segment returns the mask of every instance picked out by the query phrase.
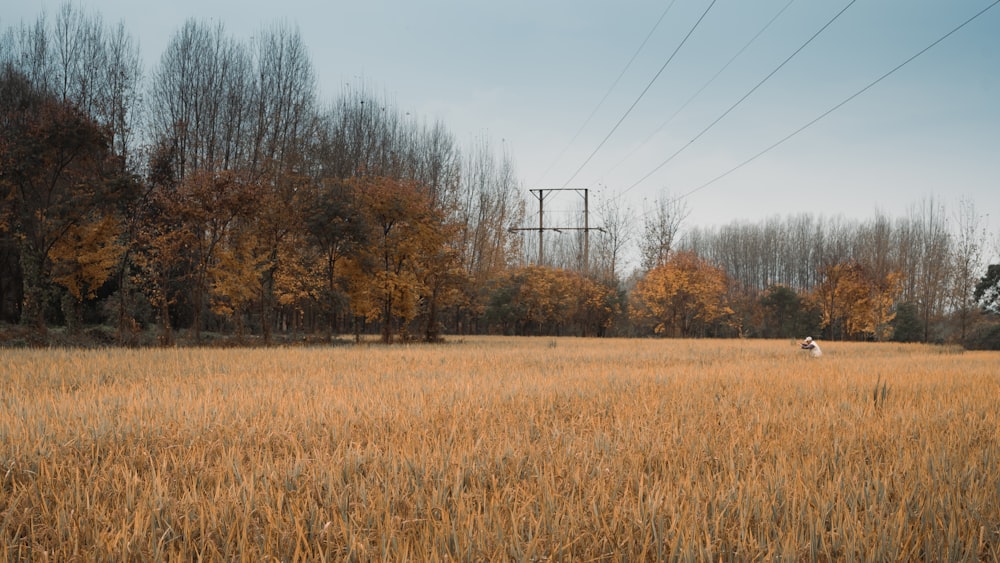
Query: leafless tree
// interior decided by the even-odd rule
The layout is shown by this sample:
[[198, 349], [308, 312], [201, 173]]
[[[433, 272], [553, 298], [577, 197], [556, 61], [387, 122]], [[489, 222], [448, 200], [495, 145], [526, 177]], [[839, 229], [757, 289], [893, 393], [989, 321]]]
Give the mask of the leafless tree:
[[596, 244], [592, 245], [594, 262], [593, 270], [599, 279], [615, 288], [620, 285], [622, 273], [623, 259], [628, 247], [634, 239], [635, 235], [634, 223], [635, 219], [634, 214], [631, 209], [624, 205], [620, 198], [608, 198], [602, 200], [597, 206], [597, 221], [602, 230], [593, 239]]
[[105, 64], [99, 75], [98, 89], [101, 95], [96, 111], [98, 119], [108, 127], [111, 135], [112, 150], [121, 158], [122, 165], [130, 169], [135, 169], [137, 165], [136, 129], [140, 110], [140, 90], [143, 73], [138, 46], [134, 39], [125, 30], [124, 23], [120, 23], [105, 35]]
[[932, 334], [932, 330], [937, 321], [944, 315], [946, 303], [951, 243], [944, 206], [930, 197], [911, 209], [909, 217], [912, 238], [917, 254], [913, 270], [908, 273], [914, 277], [912, 298], [917, 305], [923, 329], [923, 338], [924, 342], [944, 337], [940, 334]]
[[[314, 72], [307, 50], [298, 30], [279, 23], [257, 34], [252, 43], [256, 66], [253, 70], [253, 76], [257, 82], [251, 90], [254, 94], [251, 106], [252, 116], [247, 125], [253, 140], [249, 168], [255, 177], [272, 166], [282, 170], [304, 152], [304, 144], [314, 129], [316, 88]], [[234, 85], [226, 89], [231, 96], [237, 93]]]
[[253, 152], [244, 145], [249, 117], [249, 101], [252, 97], [253, 82], [248, 81], [251, 64], [244, 46], [226, 36], [222, 24], [211, 26], [189, 19], [171, 40], [152, 76], [149, 98], [150, 139], [158, 144], [172, 147], [176, 154], [175, 175], [181, 180], [189, 173], [199, 170], [220, 170], [237, 168]]
[[873, 218], [858, 225], [854, 237], [854, 247], [851, 253], [853, 258], [866, 266], [875, 279], [884, 279], [892, 271], [898, 270], [893, 242], [893, 230], [892, 219], [877, 210]]
[[49, 93], [64, 102], [70, 102], [109, 130], [113, 153], [119, 157], [123, 169], [137, 164], [132, 157], [135, 151], [134, 126], [139, 110], [139, 90], [142, 72], [137, 45], [121, 23], [114, 27], [107, 27], [99, 14], [88, 12], [68, 2], [60, 7], [54, 19], [50, 21], [43, 12], [32, 25], [23, 24], [7, 29], [0, 38], [0, 63], [9, 64], [25, 75], [37, 90]]
[[949, 301], [958, 324], [960, 341], [965, 341], [968, 328], [976, 309], [974, 294], [976, 285], [986, 272], [986, 266], [984, 258], [988, 235], [984, 216], [978, 214], [972, 201], [964, 199], [959, 202], [958, 210], [955, 215], [956, 225], [952, 263], [952, 280]]
[[6, 29], [0, 39], [0, 63], [13, 69], [24, 75], [33, 88], [40, 92], [52, 94], [56, 93], [55, 82], [54, 60], [51, 34], [49, 30], [46, 16], [44, 12], [30, 25], [24, 22]]
[[666, 262], [677, 238], [681, 225], [690, 213], [686, 203], [681, 200], [673, 198], [665, 191], [645, 211], [643, 217], [643, 235], [639, 243], [642, 260], [642, 267], [648, 270]]
[[497, 158], [489, 141], [481, 137], [470, 149], [463, 159], [460, 177], [460, 193], [455, 210], [456, 221], [460, 228], [459, 234], [462, 262], [468, 275], [478, 283], [483, 283], [511, 265], [518, 246], [518, 237], [509, 230], [513, 227], [519, 227], [523, 216], [517, 177], [509, 154], [503, 153]]

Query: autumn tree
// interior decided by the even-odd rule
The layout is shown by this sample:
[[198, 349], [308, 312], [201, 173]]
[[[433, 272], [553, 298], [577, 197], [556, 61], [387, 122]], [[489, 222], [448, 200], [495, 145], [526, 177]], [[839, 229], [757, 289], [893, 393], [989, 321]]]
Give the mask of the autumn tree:
[[426, 294], [427, 289], [419, 273], [436, 254], [442, 241], [440, 230], [443, 224], [442, 216], [431, 207], [428, 197], [417, 182], [379, 177], [365, 177], [351, 180], [350, 184], [365, 221], [369, 228], [368, 243], [353, 259], [354, 272], [351, 290], [352, 306], [357, 314], [381, 323], [382, 341], [390, 344], [397, 332], [406, 330], [406, 325], [419, 313], [419, 302]]
[[722, 270], [692, 252], [681, 252], [671, 254], [667, 261], [649, 271], [638, 283], [632, 294], [631, 312], [636, 321], [649, 323], [656, 334], [687, 337], [705, 333], [711, 324], [723, 319], [733, 312], [725, 302], [727, 278]]
[[524, 270], [515, 299], [515, 309], [522, 311], [521, 317], [522, 331], [526, 331], [528, 327], [534, 325], [537, 334], [560, 334], [560, 328], [565, 326], [573, 311], [574, 302], [571, 285], [563, 281], [565, 270], [542, 266], [533, 266]]
[[63, 308], [68, 329], [72, 333], [78, 332], [82, 323], [82, 306], [85, 300], [94, 298], [101, 287], [111, 279], [125, 250], [120, 238], [120, 220], [115, 214], [108, 212], [92, 215], [68, 228], [63, 236], [52, 246], [50, 257], [52, 264], [52, 279], [66, 290], [63, 296]]
[[[235, 187], [236, 192], [232, 207], [227, 207], [224, 213], [233, 213], [230, 223], [219, 230], [221, 235], [213, 256], [209, 256], [205, 276], [211, 312], [235, 323], [237, 337], [241, 339], [245, 336], [246, 320], [254, 303], [265, 307], [268, 301], [264, 295], [265, 289], [271, 288], [263, 282], [268, 279], [267, 274], [275, 268], [275, 256], [279, 251], [273, 251], [268, 231], [262, 228], [258, 211], [268, 208], [268, 202], [258, 197], [267, 193], [257, 183], [247, 183]], [[269, 333], [267, 325], [268, 317], [262, 313], [261, 320], [266, 343]]]
[[311, 247], [316, 249], [317, 255], [313, 263], [313, 271], [323, 273], [318, 298], [328, 320], [328, 338], [336, 331], [338, 314], [348, 305], [345, 263], [368, 243], [369, 230], [361, 211], [357, 206], [359, 199], [354, 197], [349, 182], [331, 180], [314, 186], [309, 194], [309, 202], [305, 209], [304, 219], [307, 236]]
[[902, 275], [898, 272], [889, 272], [883, 277], [875, 276], [870, 268], [854, 260], [830, 264], [823, 271], [823, 282], [816, 288], [815, 298], [822, 312], [822, 328], [828, 328], [832, 337], [867, 338], [877, 340], [884, 340], [892, 336], [892, 321], [895, 315], [895, 305], [901, 291]]
[[617, 311], [613, 289], [572, 270], [533, 265], [512, 270], [494, 280], [491, 284], [487, 309], [485, 313], [488, 322], [499, 331], [508, 334], [533, 335], [602, 335], [610, 325]]
[[[114, 246], [105, 239], [114, 236], [114, 228], [105, 222], [105, 215], [113, 211], [118, 201], [130, 195], [131, 184], [119, 174], [120, 168], [110, 153], [108, 137], [104, 129], [72, 105], [60, 102], [34, 88], [23, 76], [8, 66], [0, 80], [0, 119], [3, 125], [0, 142], [0, 200], [4, 207], [2, 214], [18, 239], [24, 283], [22, 321], [32, 326], [44, 337], [44, 295], [53, 278], [54, 259], [60, 259], [64, 265], [74, 252], [88, 253], [99, 264], [104, 260], [96, 256], [114, 252]], [[59, 277], [71, 290], [87, 285], [92, 288], [104, 282], [104, 268], [90, 268], [83, 272], [61, 272]]]
[[[122, 21], [114, 26], [107, 26], [99, 15], [66, 1], [50, 18], [44, 12], [32, 23], [10, 28], [0, 38], [0, 65], [10, 65], [26, 77], [34, 89], [63, 104], [71, 105], [99, 125], [107, 139], [107, 148], [115, 158], [107, 160], [108, 171], [127, 177], [137, 169], [140, 148], [137, 144], [137, 124], [141, 108], [140, 87], [142, 67], [137, 43], [127, 32]], [[97, 257], [92, 250], [62, 246], [58, 251], [67, 259], [60, 269], [71, 277], [76, 276], [75, 282], [58, 273], [71, 287], [63, 296], [67, 322], [73, 330], [80, 315], [80, 300], [72, 296], [80, 281], [73, 263], [76, 255], [91, 254], [89, 260]], [[128, 286], [127, 268], [129, 243], [128, 225], [118, 225], [123, 232], [115, 242], [119, 259], [106, 283], [111, 288]], [[79, 243], [96, 242], [79, 228], [71, 237]], [[128, 216], [120, 212], [114, 222], [105, 217], [96, 218], [104, 232], [110, 224]], [[100, 262], [106, 261], [107, 253], [103, 250], [97, 253]], [[86, 269], [93, 274], [94, 261]], [[98, 245], [111, 250], [102, 240]], [[91, 236], [96, 229], [89, 229]]]
[[[230, 300], [235, 299], [233, 292], [244, 289], [223, 281], [216, 285], [215, 277], [220, 271], [219, 259], [227, 241], [239, 249], [231, 248], [229, 257], [236, 261], [239, 257], [246, 259], [244, 242], [235, 242], [232, 231], [239, 219], [248, 215], [254, 206], [254, 186], [233, 172], [201, 172], [190, 174], [175, 184], [156, 185], [145, 209], [144, 227], [139, 239], [139, 249], [136, 261], [142, 270], [138, 276], [148, 298], [160, 312], [164, 342], [172, 341], [170, 307], [180, 294], [174, 287], [177, 281], [183, 281], [186, 290], [183, 294], [190, 302], [195, 339], [200, 341], [203, 315], [206, 311], [206, 302], [210, 306], [210, 289], [228, 288]], [[255, 269], [259, 265], [252, 259], [230, 265]], [[246, 272], [236, 271], [225, 274], [240, 280], [252, 279]]]

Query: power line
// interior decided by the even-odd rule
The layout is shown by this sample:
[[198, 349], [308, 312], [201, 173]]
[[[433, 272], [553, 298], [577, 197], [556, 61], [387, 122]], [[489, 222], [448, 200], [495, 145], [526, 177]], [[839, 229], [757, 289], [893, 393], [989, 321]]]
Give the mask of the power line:
[[612, 171], [626, 161], [677, 117], [681, 112], [719, 77], [738, 58], [790, 7], [796, 0], [789, 0], [766, 24], [725, 63], [719, 70], [692, 95], [666, 120], [658, 127], [638, 145], [631, 150], [625, 157], [612, 167], [608, 172]]
[[671, 0], [656, 22], [646, 36], [602, 98], [594, 108], [586, 119], [570, 140], [550, 165], [546, 169], [542, 174], [539, 181], [545, 178], [554, 166], [558, 163], [590, 122], [607, 99], [617, 86], [620, 81], [661, 23], [674, 4], [676, 0]]
[[717, 0], [712, 0], [709, 5], [670, 56], [653, 77], [635, 100], [622, 116], [611, 130], [594, 150], [566, 182], [563, 187], [565, 187], [572, 182], [579, 173], [589, 162], [593, 157], [603, 146], [635, 107], [673, 59], [680, 49], [687, 41], [703, 20], [714, 5]]
[[718, 117], [702, 130], [698, 134], [648, 173], [624, 190], [621, 194], [622, 195], [633, 189], [667, 164], [716, 125], [765, 83], [832, 24], [849, 8], [858, 0], [852, 0], [828, 21], [804, 43], [800, 46], [767, 75]]
[[711, 185], [774, 149], [800, 133], [873, 87], [949, 37], [967, 25], [998, 4], [1000, 4], [1000, 0], [996, 0], [956, 27], [898, 65], [853, 94], [824, 112], [815, 118], [766, 148], [723, 173], [693, 189], [677, 197], [672, 201], [679, 201]]

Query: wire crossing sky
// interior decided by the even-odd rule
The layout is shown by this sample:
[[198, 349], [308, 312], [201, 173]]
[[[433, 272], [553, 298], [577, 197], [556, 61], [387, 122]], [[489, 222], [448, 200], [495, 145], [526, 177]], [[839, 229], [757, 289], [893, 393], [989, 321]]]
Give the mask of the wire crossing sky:
[[747, 99], [822, 33], [832, 24], [849, 8], [854, 4], [856, 0], [851, 0], [805, 42], [796, 49], [776, 67], [734, 103], [690, 140], [638, 181], [624, 190], [626, 192], [635, 187], [672, 160], [711, 129]]
[[748, 41], [708, 80], [676, 110], [655, 130], [613, 167], [612, 170], [622, 164], [640, 148], [650, 141], [653, 137], [661, 131], [668, 125], [703, 92], [731, 66], [778, 18], [782, 15], [795, 0], [790, 0]]
[[674, 200], [681, 200], [711, 185], [776, 148], [835, 111], [842, 107], [908, 64], [946, 39], [998, 4], [1000, 4], [1000, 0], [997, 0], [929, 45], [890, 70], [844, 100], [784, 137], [751, 157], [709, 181], [691, 190], [676, 196]]
[[[624, 4], [590, 0], [512, 0], [499, 2], [373, 0], [318, 3], [305, 1], [210, 0], [145, 3], [116, 0], [77, 0], [76, 6], [99, 13], [108, 24], [121, 23], [139, 42], [148, 77], [173, 36], [188, 18], [222, 24], [232, 38], [248, 41], [260, 29], [280, 21], [298, 26], [315, 68], [321, 103], [330, 103], [346, 89], [364, 85], [428, 123], [439, 119], [464, 147], [484, 139], [514, 160], [528, 202], [528, 189], [559, 187], [527, 183], [547, 178], [569, 179], [573, 187], [592, 187], [592, 207], [615, 197], [639, 212], [653, 199], [683, 195], [690, 210], [687, 225], [708, 226], [802, 213], [865, 219], [877, 211], [899, 217], [928, 196], [945, 200], [972, 199], [980, 213], [990, 215], [993, 233], [1000, 225], [1000, 32], [1000, 9], [989, 9], [963, 26], [993, 0], [888, 0], [855, 3], [837, 17], [849, 1], [816, 2], [709, 0], [637, 0]], [[63, 0], [18, 0], [0, 11], [0, 27], [32, 23], [44, 11], [53, 19]], [[960, 29], [901, 67], [895, 67], [962, 24]], [[812, 40], [810, 36], [836, 16], [836, 21]], [[809, 43], [785, 64], [790, 52]]]
[[590, 162], [593, 157], [605, 144], [612, 135], [619, 127], [645, 95], [691, 36], [695, 31], [708, 13], [715, 4], [717, 0], [711, 0], [711, 2], [687, 34], [638, 96], [608, 133], [563, 186], [564, 188], [569, 185], [585, 166]]
[[542, 175], [540, 180], [544, 180], [546, 176], [551, 169], [562, 157], [591, 121], [617, 86], [650, 39], [669, 12], [676, 0], [671, 0], [650, 31], [645, 37], [640, 45], [598, 103], [581, 126], [553, 162], [549, 166]]

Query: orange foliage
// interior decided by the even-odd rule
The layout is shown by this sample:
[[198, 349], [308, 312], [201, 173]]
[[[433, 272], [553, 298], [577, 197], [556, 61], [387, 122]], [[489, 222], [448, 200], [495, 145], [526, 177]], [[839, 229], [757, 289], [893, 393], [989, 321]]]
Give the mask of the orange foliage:
[[861, 263], [851, 260], [830, 265], [822, 270], [823, 281], [816, 289], [813, 297], [822, 312], [821, 326], [843, 331], [848, 337], [884, 340], [892, 336], [891, 321], [895, 318], [894, 304], [901, 292], [903, 277], [899, 271], [890, 272], [883, 278], [878, 278]]
[[353, 259], [350, 269], [352, 306], [356, 314], [381, 322], [383, 342], [392, 342], [395, 325], [398, 321], [401, 328], [418, 314], [420, 301], [429, 291], [421, 272], [430, 267], [445, 241], [444, 223], [441, 216], [433, 207], [422, 186], [416, 182], [382, 177], [365, 177], [351, 180], [349, 184], [370, 231], [368, 242]]
[[52, 280], [64, 287], [78, 301], [94, 297], [95, 293], [111, 276], [125, 249], [118, 241], [118, 226], [114, 217], [107, 215], [95, 221], [73, 225], [53, 245], [49, 255], [53, 265]]
[[676, 252], [665, 263], [650, 270], [633, 291], [631, 310], [636, 320], [651, 322], [655, 333], [671, 336], [691, 336], [708, 325], [721, 319], [733, 312], [726, 303], [727, 278], [723, 271], [692, 252]]
[[541, 266], [529, 266], [511, 272], [496, 282], [492, 295], [488, 315], [500, 323], [505, 332], [555, 334], [578, 333], [584, 335], [600, 334], [611, 325], [614, 315], [614, 290], [572, 271]]

